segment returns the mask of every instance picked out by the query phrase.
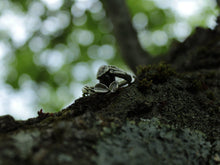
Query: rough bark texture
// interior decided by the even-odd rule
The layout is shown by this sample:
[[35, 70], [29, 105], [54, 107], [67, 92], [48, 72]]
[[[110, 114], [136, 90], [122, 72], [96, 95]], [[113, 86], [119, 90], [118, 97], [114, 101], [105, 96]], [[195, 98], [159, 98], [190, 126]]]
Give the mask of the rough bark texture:
[[217, 26], [215, 30], [199, 29], [183, 43], [175, 45], [167, 56], [171, 65], [177, 69], [175, 69], [163, 63], [139, 67], [137, 71], [137, 77], [134, 83], [125, 88], [121, 88], [115, 93], [88, 96], [77, 99], [74, 103], [61, 111], [53, 114], [45, 113], [39, 110], [38, 117], [22, 121], [16, 121], [10, 116], [4, 116], [0, 117], [0, 165], [22, 165], [26, 164], [31, 165], [61, 165], [65, 165], [118, 164], [134, 165], [137, 164], [199, 164], [220, 164], [220, 73], [219, 68], [220, 50], [219, 46], [220, 38], [220, 33]]
[[171, 63], [177, 70], [182, 71], [192, 71], [204, 69], [216, 69], [220, 68], [220, 55], [219, 57], [220, 49], [220, 26], [218, 25], [214, 30], [199, 28], [197, 28], [194, 34], [187, 39], [186, 39], [184, 43], [176, 43], [178, 44], [172, 46], [170, 53], [168, 55], [169, 59], [169, 63]]

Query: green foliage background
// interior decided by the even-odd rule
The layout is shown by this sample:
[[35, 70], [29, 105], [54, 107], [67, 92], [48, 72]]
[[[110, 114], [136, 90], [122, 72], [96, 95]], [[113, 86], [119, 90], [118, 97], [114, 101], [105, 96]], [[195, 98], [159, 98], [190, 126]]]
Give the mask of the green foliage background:
[[[54, 8], [50, 6], [43, 0], [28, 0], [24, 1], [12, 0], [4, 0], [0, 9], [0, 14], [3, 15], [7, 12], [12, 12], [18, 16], [32, 18], [33, 20], [26, 23], [26, 26], [30, 28], [26, 33], [27, 36], [24, 42], [16, 42], [6, 29], [0, 29], [1, 40], [10, 50], [3, 60], [6, 68], [4, 76], [4, 82], [12, 86], [14, 90], [19, 90], [29, 84], [34, 92], [36, 99], [36, 104], [44, 108], [45, 111], [57, 111], [73, 101], [77, 96], [75, 90], [81, 90], [82, 84], [87, 84], [94, 85], [95, 81], [95, 74], [98, 66], [105, 63], [115, 65], [127, 70], [128, 69], [122, 60], [119, 53], [116, 40], [113, 34], [113, 26], [107, 17], [100, 1], [96, 0], [86, 1], [78, 0], [72, 1], [59, 0], [60, 6]], [[134, 23], [136, 15], [136, 22], [141, 24], [136, 26], [142, 47], [154, 55], [166, 52], [174, 39], [181, 41], [187, 36], [178, 37], [173, 30], [174, 25], [179, 22], [186, 22], [189, 26], [188, 34], [190, 34], [196, 26], [207, 26], [207, 21], [217, 15], [217, 10], [214, 3], [207, 3], [200, 13], [187, 19], [180, 16], [174, 11], [161, 5], [157, 2], [152, 0], [126, 0]], [[165, 43], [158, 45], [151, 39], [155, 31], [165, 34]], [[142, 24], [142, 19], [145, 19], [146, 24]]]

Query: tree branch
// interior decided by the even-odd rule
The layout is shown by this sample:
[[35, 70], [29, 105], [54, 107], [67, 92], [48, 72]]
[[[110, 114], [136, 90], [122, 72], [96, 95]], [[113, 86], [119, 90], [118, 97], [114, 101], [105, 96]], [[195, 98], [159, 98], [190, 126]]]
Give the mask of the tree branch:
[[128, 9], [124, 0], [101, 0], [107, 13], [111, 20], [114, 26], [114, 28], [115, 36], [118, 42], [121, 53], [121, 54], [127, 65], [131, 68], [134, 73], [136, 73], [136, 67], [139, 65], [144, 65], [148, 64], [152, 62], [152, 58], [149, 54], [149, 53], [145, 52], [141, 47], [137, 37], [137, 33], [134, 29], [131, 22], [131, 18]]

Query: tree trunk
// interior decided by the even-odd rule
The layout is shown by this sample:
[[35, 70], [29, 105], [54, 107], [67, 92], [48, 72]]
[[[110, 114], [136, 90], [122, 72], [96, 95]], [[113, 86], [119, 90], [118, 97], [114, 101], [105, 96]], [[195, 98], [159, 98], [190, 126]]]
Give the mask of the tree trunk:
[[133, 83], [127, 87], [118, 89], [115, 93], [103, 94], [96, 94], [78, 99], [71, 105], [59, 112], [51, 114], [39, 111], [38, 117], [22, 121], [15, 121], [10, 115], [0, 117], [0, 164], [5, 165], [22, 165], [26, 164], [31, 165], [56, 165], [63, 164], [67, 165], [116, 164], [129, 164], [127, 165], [145, 164], [220, 164], [220, 72], [219, 68], [220, 60], [220, 33], [218, 26], [213, 30], [198, 28], [185, 42], [174, 45], [167, 57], [170, 66], [164, 63], [139, 67], [137, 71], [137, 77]]

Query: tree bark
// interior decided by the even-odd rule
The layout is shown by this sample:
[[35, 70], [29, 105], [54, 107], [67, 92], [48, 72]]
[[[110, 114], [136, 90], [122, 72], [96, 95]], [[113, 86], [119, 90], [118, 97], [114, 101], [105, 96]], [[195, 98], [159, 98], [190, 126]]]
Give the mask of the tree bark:
[[[220, 49], [219, 47], [220, 37], [219, 25], [213, 30], [204, 29], [200, 28], [184, 42], [174, 46], [168, 55], [170, 64], [175, 67], [177, 71], [164, 63], [140, 67], [137, 71], [137, 77], [134, 83], [124, 88], [118, 89], [115, 93], [101, 94], [96, 94], [86, 97], [79, 98], [71, 105], [59, 112], [51, 114], [39, 111], [37, 117], [23, 121], [16, 121], [10, 116], [0, 116], [0, 164], [7, 165], [22, 165], [26, 164], [31, 165], [62, 165], [79, 165], [105, 164], [109, 165], [118, 164], [199, 164], [212, 164], [216, 165], [220, 163], [220, 80], [219, 59]], [[134, 44], [136, 49], [141, 49], [137, 45], [137, 40], [132, 43], [126, 43], [129, 49]], [[142, 57], [142, 50], [135, 50], [134, 54], [138, 53]], [[135, 61], [136, 66], [139, 61]]]

